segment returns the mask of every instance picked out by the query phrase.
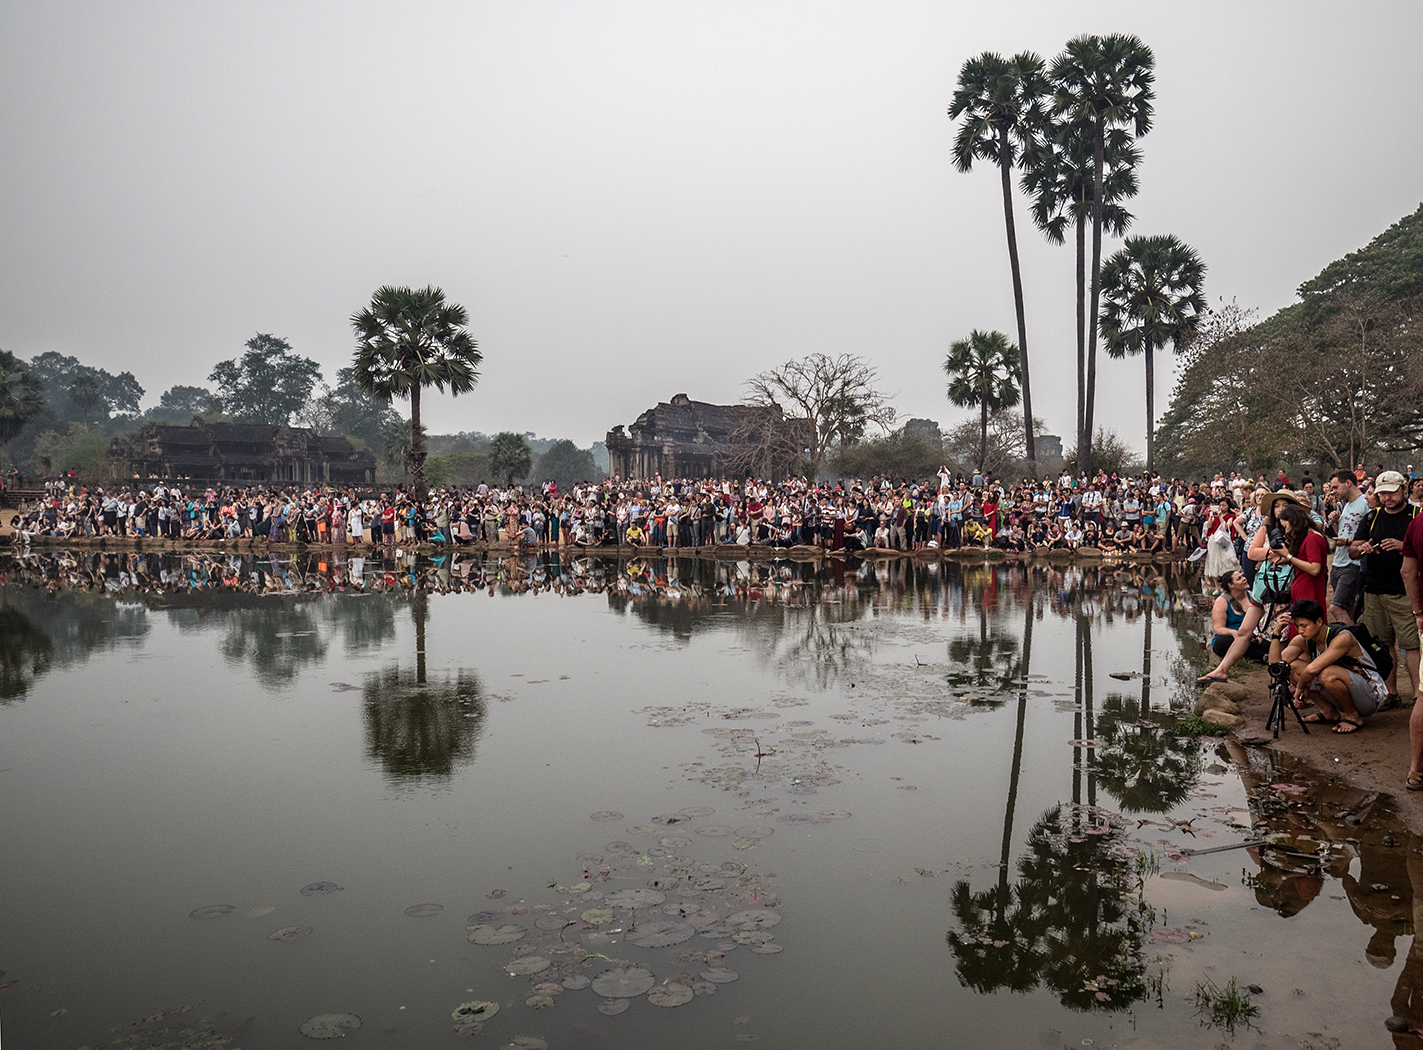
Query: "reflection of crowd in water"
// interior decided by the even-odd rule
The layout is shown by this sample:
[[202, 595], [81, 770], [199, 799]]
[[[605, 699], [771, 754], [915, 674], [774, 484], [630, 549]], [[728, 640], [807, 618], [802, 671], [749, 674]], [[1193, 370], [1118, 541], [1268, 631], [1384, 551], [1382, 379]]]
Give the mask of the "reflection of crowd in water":
[[474, 552], [432, 557], [410, 553], [390, 558], [369, 558], [343, 552], [307, 553], [135, 552], [51, 550], [9, 559], [5, 576], [10, 582], [38, 588], [104, 591], [114, 595], [216, 592], [274, 595], [407, 591], [415, 587], [437, 593], [538, 594], [614, 593], [632, 600], [709, 609], [733, 601], [787, 605], [835, 604], [914, 594], [918, 610], [960, 611], [980, 604], [991, 612], [1008, 599], [1023, 606], [1046, 594], [1057, 614], [1135, 618], [1151, 607], [1160, 615], [1193, 608], [1197, 575], [1182, 563], [1111, 566], [1008, 562], [993, 564], [924, 563], [906, 559], [888, 562], [720, 561], [660, 557], [620, 559], [549, 552], [519, 557]]

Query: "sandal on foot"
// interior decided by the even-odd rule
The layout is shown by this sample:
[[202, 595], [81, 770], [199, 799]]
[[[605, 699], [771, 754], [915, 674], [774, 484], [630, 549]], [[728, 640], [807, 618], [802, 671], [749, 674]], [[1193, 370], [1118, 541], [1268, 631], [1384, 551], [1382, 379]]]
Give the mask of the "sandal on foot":
[[1362, 720], [1356, 721], [1352, 719], [1341, 717], [1338, 724], [1334, 727], [1333, 732], [1343, 735], [1357, 732], [1363, 728], [1363, 724]]
[[1207, 674], [1200, 676], [1196, 679], [1197, 683], [1205, 684], [1210, 683], [1225, 683], [1229, 681], [1228, 677], [1221, 677], [1207, 672]]
[[1406, 781], [1406, 788], [1411, 791], [1423, 790], [1423, 772], [1417, 771], [1410, 771], [1407, 776]]
[[1340, 724], [1341, 719], [1335, 718], [1328, 718], [1318, 713], [1302, 717], [1302, 721], [1307, 724], [1320, 724], [1336, 726]]

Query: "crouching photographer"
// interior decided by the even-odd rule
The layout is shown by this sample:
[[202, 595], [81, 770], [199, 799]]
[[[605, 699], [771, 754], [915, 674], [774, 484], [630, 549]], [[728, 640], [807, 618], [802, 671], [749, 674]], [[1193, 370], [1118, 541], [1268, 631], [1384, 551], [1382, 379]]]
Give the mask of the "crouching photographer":
[[[1387, 689], [1373, 653], [1362, 644], [1357, 625], [1328, 624], [1323, 607], [1314, 600], [1293, 601], [1288, 612], [1278, 617], [1270, 636], [1270, 664], [1284, 662], [1290, 666], [1295, 707], [1313, 704], [1317, 712], [1303, 719], [1306, 723], [1330, 725], [1337, 734], [1353, 733], [1362, 728], [1364, 719], [1375, 713], [1387, 698]], [[1281, 641], [1285, 626], [1292, 623], [1296, 633], [1287, 645]], [[1372, 641], [1366, 633], [1363, 640]]]

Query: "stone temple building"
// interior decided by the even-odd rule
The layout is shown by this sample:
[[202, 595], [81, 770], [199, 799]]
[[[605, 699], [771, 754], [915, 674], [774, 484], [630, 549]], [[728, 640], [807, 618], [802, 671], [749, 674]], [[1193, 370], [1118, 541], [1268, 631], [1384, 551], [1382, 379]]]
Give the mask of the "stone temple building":
[[357, 449], [346, 437], [320, 435], [313, 429], [261, 424], [207, 423], [197, 416], [189, 426], [149, 424], [142, 429], [131, 450], [111, 449], [111, 454], [127, 455], [133, 472], [143, 479], [149, 477], [274, 484], [313, 484], [368, 485], [374, 482], [376, 463], [373, 453]]
[[610, 474], [627, 479], [653, 476], [703, 478], [744, 473], [773, 474], [789, 465], [799, 455], [804, 421], [785, 417], [779, 408], [740, 405], [722, 406], [692, 400], [681, 392], [671, 399], [643, 412], [632, 425], [616, 427], [606, 435]]

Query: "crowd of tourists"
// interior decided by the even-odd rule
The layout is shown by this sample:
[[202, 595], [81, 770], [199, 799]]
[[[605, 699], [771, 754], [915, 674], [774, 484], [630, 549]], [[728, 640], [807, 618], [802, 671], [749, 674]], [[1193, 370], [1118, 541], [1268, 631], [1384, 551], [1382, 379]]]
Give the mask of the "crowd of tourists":
[[[1191, 482], [1152, 475], [1061, 476], [1014, 483], [941, 469], [936, 478], [915, 483], [878, 478], [813, 484], [802, 478], [770, 483], [752, 479], [611, 479], [560, 490], [557, 484], [439, 488], [418, 499], [402, 487], [383, 492], [324, 487], [274, 489], [231, 486], [186, 491], [182, 481], [87, 488], [62, 479], [47, 486], [45, 498], [15, 517], [14, 543], [36, 538], [149, 537], [211, 541], [258, 539], [273, 543], [384, 545], [476, 545], [688, 547], [719, 545], [815, 546], [834, 551], [893, 550], [910, 552], [926, 548], [992, 547], [1007, 551], [1098, 549], [1105, 554], [1182, 552], [1196, 549], [1225, 524], [1240, 557], [1271, 492], [1282, 490], [1288, 479], [1249, 481], [1237, 475]], [[1320, 518], [1334, 509], [1333, 492], [1306, 479], [1300, 488]], [[1416, 482], [1415, 498], [1423, 498], [1423, 481]]]

